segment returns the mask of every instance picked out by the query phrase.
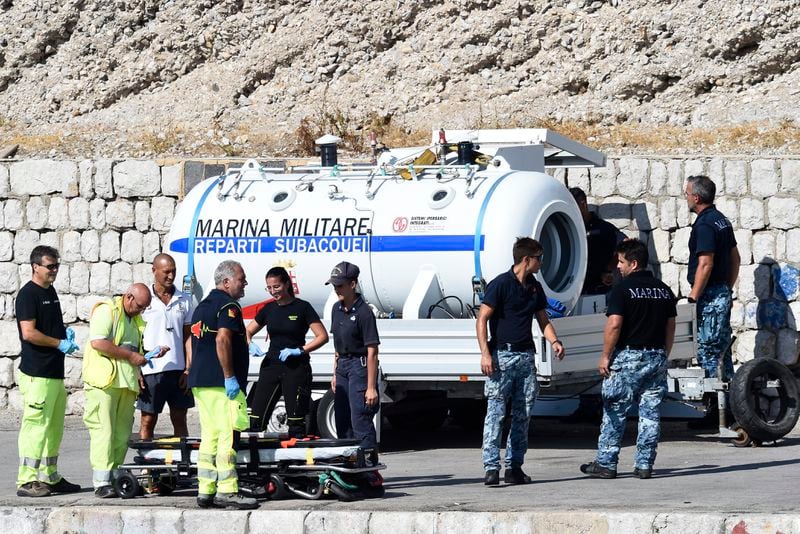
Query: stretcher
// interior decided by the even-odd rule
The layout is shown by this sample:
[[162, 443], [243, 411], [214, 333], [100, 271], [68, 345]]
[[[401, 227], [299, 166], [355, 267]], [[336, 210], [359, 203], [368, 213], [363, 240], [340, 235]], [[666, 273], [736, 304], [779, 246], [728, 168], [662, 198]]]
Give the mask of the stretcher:
[[[296, 439], [284, 434], [261, 432], [242, 432], [236, 445], [236, 468], [241, 492], [257, 498], [279, 499], [297, 497], [308, 499], [332, 497], [345, 501], [382, 497], [384, 493], [383, 479], [380, 473], [386, 466], [378, 462], [377, 451], [360, 447], [358, 440], [308, 438]], [[193, 483], [197, 475], [197, 461], [200, 439], [195, 437], [181, 438], [165, 438], [150, 440], [131, 440], [128, 445], [136, 452], [132, 463], [121, 464], [113, 485], [121, 498], [127, 499], [146, 494], [169, 495], [178, 487]]]

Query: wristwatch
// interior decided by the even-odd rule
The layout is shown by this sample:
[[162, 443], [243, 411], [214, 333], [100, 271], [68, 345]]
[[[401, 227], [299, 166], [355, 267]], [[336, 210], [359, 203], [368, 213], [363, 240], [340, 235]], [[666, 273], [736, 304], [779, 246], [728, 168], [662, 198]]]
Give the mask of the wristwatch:
[[690, 303], [696, 303], [696, 300], [695, 299], [691, 297], [687, 297], [687, 301]]

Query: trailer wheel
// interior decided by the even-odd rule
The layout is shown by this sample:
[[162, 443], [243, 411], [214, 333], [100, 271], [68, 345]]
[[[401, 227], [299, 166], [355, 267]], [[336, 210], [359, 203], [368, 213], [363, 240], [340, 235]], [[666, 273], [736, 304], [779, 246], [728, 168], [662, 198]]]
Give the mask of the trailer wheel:
[[114, 481], [114, 487], [118, 494], [123, 499], [130, 499], [136, 497], [141, 488], [137, 478], [131, 472], [121, 472]]
[[737, 433], [737, 437], [733, 439], [732, 443], [735, 447], [739, 448], [754, 447], [758, 447], [762, 444], [760, 441], [752, 439], [745, 429], [741, 427], [738, 423], [734, 423], [730, 428], [732, 430]]
[[316, 413], [316, 421], [318, 433], [321, 437], [329, 439], [337, 439], [334, 406], [334, 392], [328, 389], [318, 403]]
[[800, 415], [800, 385], [789, 369], [779, 361], [771, 358], [757, 358], [742, 365], [736, 373], [731, 383], [731, 407], [737, 422], [753, 441], [774, 441], [784, 436], [794, 428]]

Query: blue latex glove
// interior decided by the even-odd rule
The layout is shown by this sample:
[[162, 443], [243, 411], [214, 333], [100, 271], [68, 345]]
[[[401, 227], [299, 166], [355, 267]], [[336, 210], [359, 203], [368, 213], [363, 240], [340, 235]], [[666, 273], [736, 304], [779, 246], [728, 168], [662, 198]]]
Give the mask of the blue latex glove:
[[298, 356], [302, 354], [303, 352], [301, 348], [283, 348], [279, 353], [279, 360], [285, 362], [289, 357]]
[[231, 400], [235, 399], [240, 391], [238, 380], [234, 377], [225, 378], [225, 389], [227, 397]]
[[147, 361], [147, 365], [151, 368], [154, 368], [152, 361], [152, 359], [159, 355], [161, 351], [161, 348], [162, 347], [158, 346], [156, 347], [145, 354], [144, 353], [144, 357]]
[[260, 348], [256, 343], [251, 341], [249, 345], [249, 352], [250, 356], [257, 357], [263, 357], [264, 355], [263, 351]]
[[70, 326], [66, 330], [66, 338], [59, 342], [58, 349], [65, 354], [69, 355], [81, 349], [78, 344], [74, 342], [75, 336], [75, 332]]
[[66, 355], [71, 355], [74, 351], [78, 350], [78, 346], [74, 342], [67, 339], [63, 339], [59, 341], [58, 350]]

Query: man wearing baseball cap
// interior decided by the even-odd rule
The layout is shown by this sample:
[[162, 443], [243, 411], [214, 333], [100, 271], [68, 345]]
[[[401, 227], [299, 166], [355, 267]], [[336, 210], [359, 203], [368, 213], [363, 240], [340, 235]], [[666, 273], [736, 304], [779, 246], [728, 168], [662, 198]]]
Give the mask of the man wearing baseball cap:
[[339, 438], [353, 438], [361, 440], [361, 447], [376, 450], [377, 445], [376, 432], [373, 419], [380, 406], [377, 384], [379, 338], [375, 316], [360, 294], [356, 291], [360, 269], [355, 265], [348, 262], [341, 262], [334, 267], [326, 285], [332, 285], [339, 299], [333, 306], [331, 330], [334, 340], [335, 353], [334, 374], [331, 385], [335, 395], [334, 405], [337, 434]]

